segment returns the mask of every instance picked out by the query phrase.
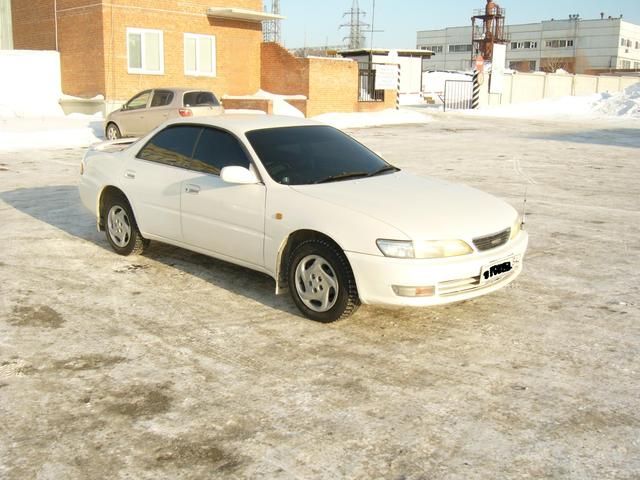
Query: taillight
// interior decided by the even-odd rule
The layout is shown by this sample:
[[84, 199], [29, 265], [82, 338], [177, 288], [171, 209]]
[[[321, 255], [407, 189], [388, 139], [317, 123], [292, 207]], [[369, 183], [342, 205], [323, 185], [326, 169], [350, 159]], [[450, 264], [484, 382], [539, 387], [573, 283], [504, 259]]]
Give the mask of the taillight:
[[185, 108], [180, 108], [178, 111], [180, 116], [183, 117], [192, 117], [193, 115], [193, 113], [191, 109]]

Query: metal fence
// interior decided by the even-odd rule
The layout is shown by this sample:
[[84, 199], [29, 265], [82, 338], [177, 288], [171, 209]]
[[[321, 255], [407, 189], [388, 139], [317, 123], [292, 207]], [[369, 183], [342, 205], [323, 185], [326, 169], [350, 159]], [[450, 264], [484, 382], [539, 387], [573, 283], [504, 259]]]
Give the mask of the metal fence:
[[473, 82], [464, 80], [445, 80], [444, 105], [444, 110], [454, 110], [471, 109], [472, 107], [473, 93]]
[[374, 69], [372, 64], [366, 63], [359, 63], [359, 78], [358, 101], [365, 102], [384, 102], [384, 90], [376, 90], [375, 88], [376, 70]]

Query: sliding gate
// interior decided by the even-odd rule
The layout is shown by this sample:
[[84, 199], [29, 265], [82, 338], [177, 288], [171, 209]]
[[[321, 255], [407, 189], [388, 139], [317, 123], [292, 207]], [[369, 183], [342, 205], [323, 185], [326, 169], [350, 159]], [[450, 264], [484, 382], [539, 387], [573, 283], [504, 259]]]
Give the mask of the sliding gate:
[[473, 81], [459, 80], [445, 80], [444, 105], [444, 110], [455, 110], [472, 109], [473, 91]]

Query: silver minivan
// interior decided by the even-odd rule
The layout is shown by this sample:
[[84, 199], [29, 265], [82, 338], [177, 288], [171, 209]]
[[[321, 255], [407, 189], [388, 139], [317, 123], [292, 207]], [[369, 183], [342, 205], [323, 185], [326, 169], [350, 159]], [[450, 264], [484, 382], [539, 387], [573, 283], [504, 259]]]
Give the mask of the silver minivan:
[[203, 90], [182, 88], [164, 88], [146, 90], [137, 94], [128, 101], [119, 109], [109, 114], [105, 122], [105, 136], [107, 140], [113, 140], [123, 137], [137, 137], [145, 135], [165, 121], [172, 118], [216, 115], [224, 113], [224, 109], [213, 92]]

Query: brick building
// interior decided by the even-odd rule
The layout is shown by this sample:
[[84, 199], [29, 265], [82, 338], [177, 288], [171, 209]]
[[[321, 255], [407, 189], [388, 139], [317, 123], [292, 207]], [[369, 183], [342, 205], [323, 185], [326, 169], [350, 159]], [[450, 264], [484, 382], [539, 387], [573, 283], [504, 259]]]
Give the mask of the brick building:
[[261, 22], [274, 17], [262, 11], [262, 0], [104, 0], [41, 0], [15, 1], [11, 2], [14, 48], [32, 50], [58, 50], [60, 55], [63, 90], [66, 94], [85, 97], [104, 95], [108, 103], [125, 100], [140, 90], [162, 86], [188, 86], [213, 90], [218, 96], [252, 94], [260, 88], [262, 27]]

